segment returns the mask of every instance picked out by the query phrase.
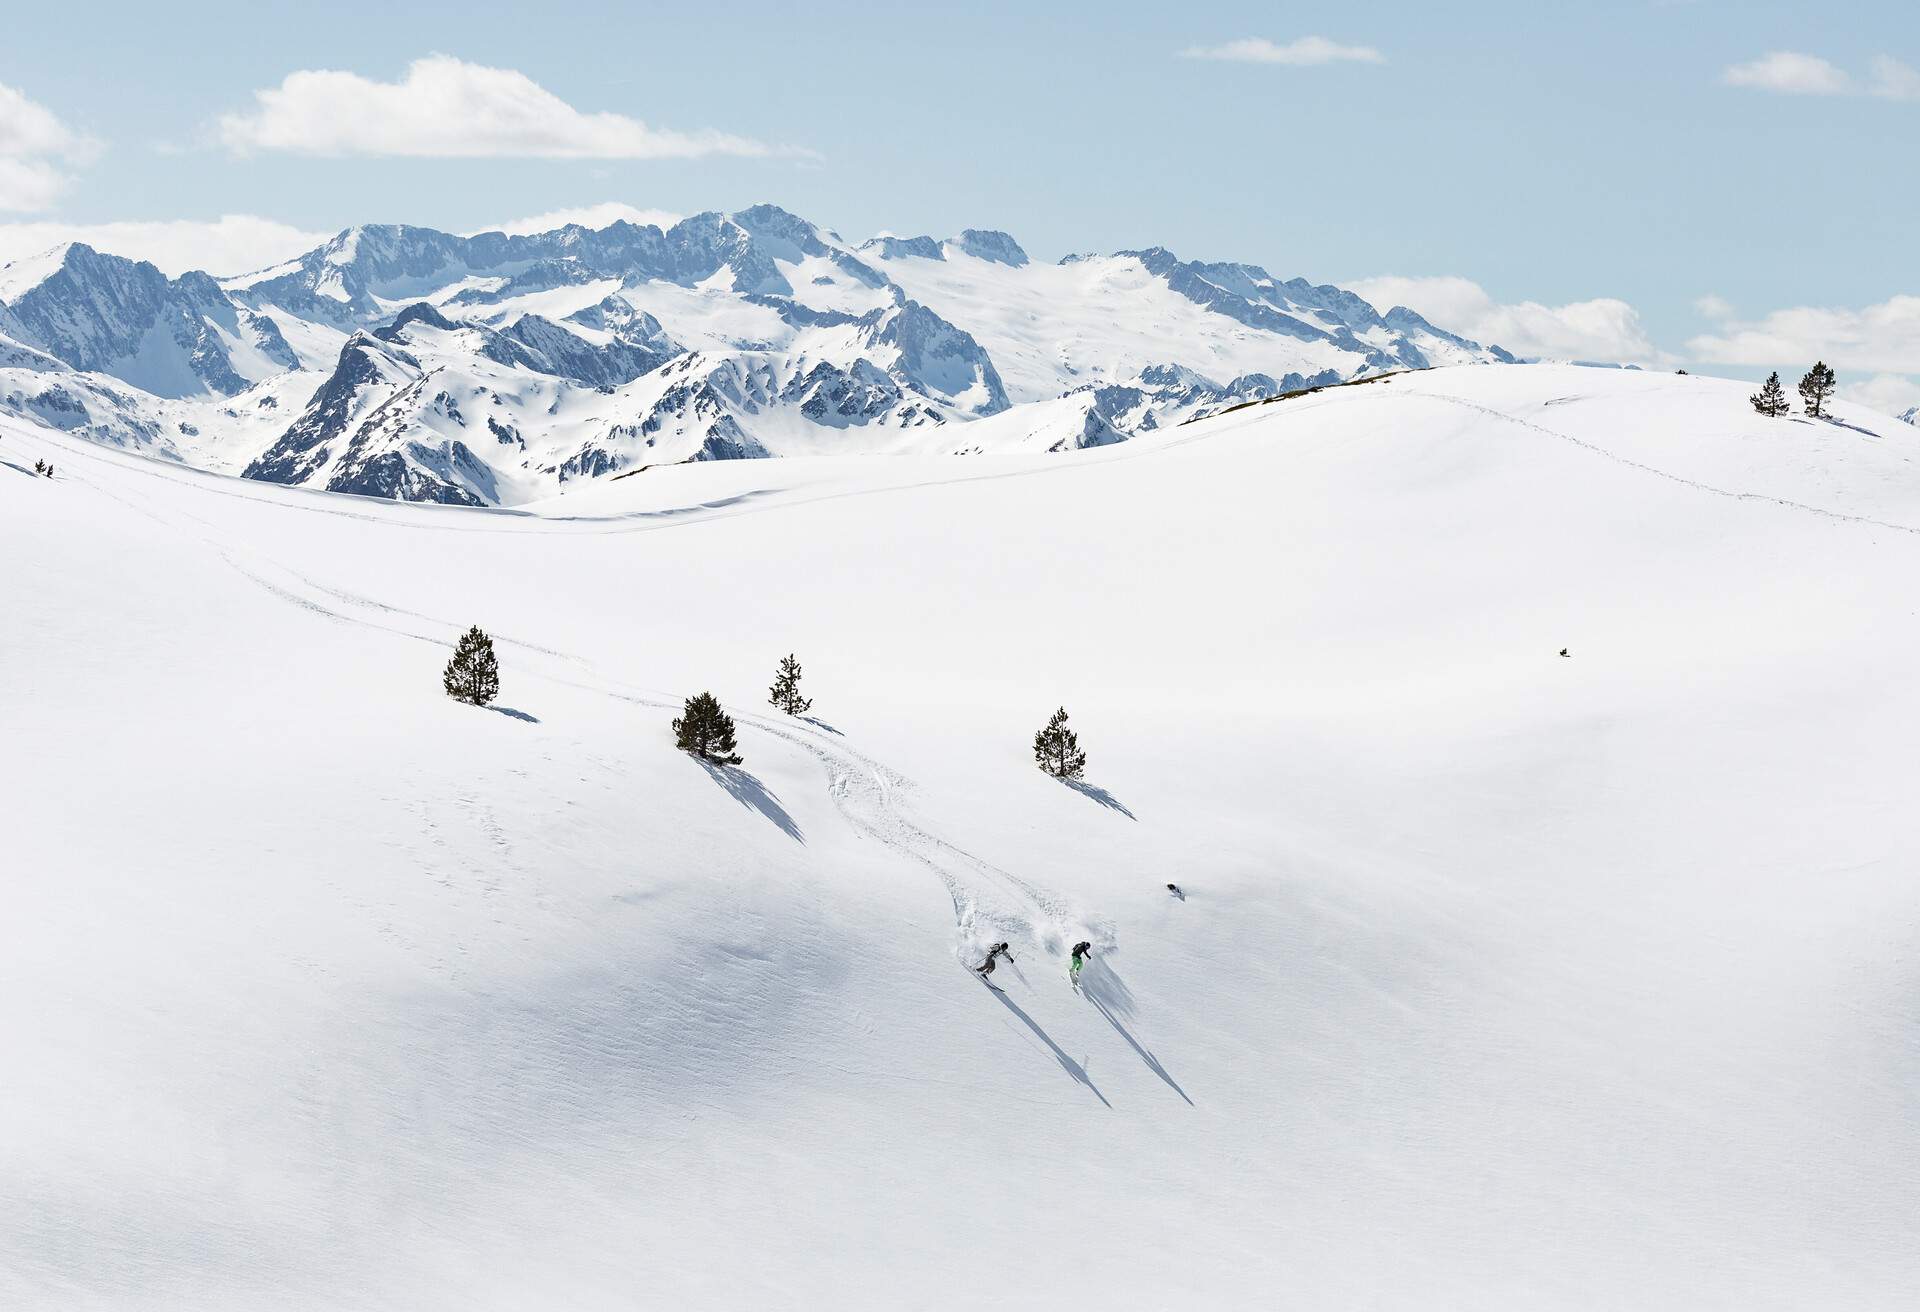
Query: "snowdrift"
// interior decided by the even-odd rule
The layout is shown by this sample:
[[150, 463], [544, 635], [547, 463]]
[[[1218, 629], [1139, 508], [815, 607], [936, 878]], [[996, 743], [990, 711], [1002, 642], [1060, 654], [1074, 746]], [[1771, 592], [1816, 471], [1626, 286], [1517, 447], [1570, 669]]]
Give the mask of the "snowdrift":
[[[240, 481], [0, 420], [0, 778], [8, 914], [0, 925], [0, 1305], [22, 1308], [1234, 1307], [1899, 1308], [1920, 1285], [1915, 782], [1920, 431], [1843, 406], [1835, 423], [1759, 420], [1734, 382], [1543, 366], [1465, 366], [1294, 398], [1102, 448], [1053, 455], [752, 461], [652, 469], [513, 512], [380, 502]], [[733, 709], [745, 766], [712, 770], [673, 750], [669, 720], [704, 688]], [[498, 642], [504, 691], [490, 710], [442, 697], [438, 671], [471, 623]], [[1092, 760], [1079, 788], [1033, 769], [1031, 735], [1063, 704]], [[787, 651], [803, 663], [811, 719], [774, 714], [765, 689]], [[1000, 939], [1013, 945], [989, 992], [965, 967]], [[1081, 995], [1067, 986], [1067, 947], [1095, 943]]]

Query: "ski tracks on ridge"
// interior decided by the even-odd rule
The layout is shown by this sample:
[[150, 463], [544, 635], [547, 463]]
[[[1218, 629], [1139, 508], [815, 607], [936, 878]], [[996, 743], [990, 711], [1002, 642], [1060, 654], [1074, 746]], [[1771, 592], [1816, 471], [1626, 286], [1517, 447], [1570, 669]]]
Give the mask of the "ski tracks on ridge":
[[[1059, 956], [1076, 936], [1087, 934], [1103, 946], [1112, 946], [1112, 932], [1104, 923], [1090, 922], [1059, 894], [990, 862], [909, 819], [903, 804], [916, 786], [901, 772], [828, 736], [772, 717], [735, 711], [740, 726], [780, 740], [809, 754], [820, 765], [836, 808], [856, 833], [934, 875], [949, 895], [956, 929], [955, 956], [971, 966], [993, 941], [1027, 941]], [[246, 557], [211, 533], [212, 525], [195, 517], [197, 529], [170, 521], [124, 497], [114, 497], [120, 503], [200, 543], [238, 574], [282, 602], [331, 620], [443, 647], [458, 627], [450, 621], [391, 605], [360, 593], [329, 586], [250, 547]], [[678, 703], [624, 686], [580, 655], [497, 633], [496, 642], [547, 668], [534, 672], [552, 682], [657, 710], [678, 711]]]
[[[1057, 956], [1081, 936], [1111, 949], [1114, 933], [1103, 920], [1088, 917], [1062, 895], [978, 856], [910, 819], [904, 804], [916, 787], [906, 775], [820, 731], [808, 731], [785, 719], [735, 711], [741, 727], [776, 738], [809, 754], [821, 766], [835, 807], [856, 833], [937, 877], [949, 898], [955, 923], [954, 955], [971, 967], [994, 941], [1026, 942]], [[171, 518], [90, 478], [94, 491], [209, 550], [229, 568], [280, 601], [332, 621], [444, 647], [459, 627], [450, 621], [388, 604], [364, 594], [330, 586], [265, 554], [252, 542], [243, 547], [227, 542], [218, 524], [185, 510]], [[679, 710], [678, 703], [625, 686], [582, 656], [495, 632], [495, 641], [528, 657], [539, 678], [657, 710]]]
[[[902, 800], [914, 789], [911, 781], [890, 767], [857, 751], [763, 716], [739, 716], [746, 725], [798, 747], [816, 758], [828, 776], [830, 797], [855, 832], [897, 853], [902, 859], [928, 870], [941, 882], [951, 900], [958, 939], [954, 949], [970, 967], [992, 942], [1027, 940], [1059, 955], [1084, 918], [1060, 895], [980, 857], [922, 827], [907, 816]], [[1100, 934], [1110, 942], [1110, 930]]]

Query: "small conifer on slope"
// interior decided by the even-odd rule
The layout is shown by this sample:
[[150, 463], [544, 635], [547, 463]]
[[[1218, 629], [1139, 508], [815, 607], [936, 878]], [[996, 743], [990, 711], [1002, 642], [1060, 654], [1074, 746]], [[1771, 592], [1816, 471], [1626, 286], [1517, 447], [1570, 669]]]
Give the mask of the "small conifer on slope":
[[770, 690], [770, 703], [793, 717], [810, 710], [812, 700], [801, 697], [799, 691], [801, 669], [794, 655], [790, 654], [780, 662], [775, 681]]
[[1772, 418], [1781, 417], [1789, 413], [1790, 407], [1777, 372], [1772, 373], [1760, 391], [1749, 398], [1754, 409], [1761, 415]]
[[1078, 779], [1083, 775], [1086, 762], [1086, 753], [1079, 748], [1076, 734], [1065, 726], [1069, 716], [1062, 707], [1051, 718], [1047, 726], [1035, 734], [1034, 751], [1036, 762], [1043, 771], [1062, 779]]
[[676, 735], [676, 746], [707, 762], [726, 765], [739, 765], [743, 759], [736, 751], [733, 722], [710, 693], [704, 692], [685, 700], [683, 716], [674, 720], [672, 726]]
[[1815, 366], [1804, 376], [1798, 385], [1798, 390], [1804, 402], [1807, 415], [1814, 418], [1824, 417], [1826, 400], [1834, 392], [1837, 382], [1835, 372], [1823, 362], [1816, 362]]
[[443, 677], [443, 686], [449, 696], [469, 704], [485, 706], [497, 696], [499, 689], [498, 665], [491, 640], [478, 626], [473, 626], [459, 641], [454, 655], [446, 667]]

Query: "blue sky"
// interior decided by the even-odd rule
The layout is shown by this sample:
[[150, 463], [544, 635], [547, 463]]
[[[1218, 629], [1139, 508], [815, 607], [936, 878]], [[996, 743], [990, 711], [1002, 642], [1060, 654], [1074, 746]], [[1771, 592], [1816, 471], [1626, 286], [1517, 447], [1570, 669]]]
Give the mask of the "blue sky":
[[1189, 258], [1241, 259], [1412, 304], [1448, 326], [1556, 354], [1599, 354], [1748, 375], [1824, 352], [1856, 393], [1887, 405], [1920, 403], [1920, 318], [1912, 232], [1920, 200], [1920, 5], [1637, 0], [1616, 3], [1128, 4], [1029, 6], [494, 4], [255, 3], [9, 7], [0, 70], [0, 256], [50, 235], [120, 223], [118, 244], [167, 264], [209, 248], [269, 252], [275, 243], [364, 221], [411, 221], [460, 231], [605, 201], [680, 214], [772, 200], [855, 238], [883, 230], [942, 235], [968, 225], [1007, 228], [1038, 257], [1159, 243]]

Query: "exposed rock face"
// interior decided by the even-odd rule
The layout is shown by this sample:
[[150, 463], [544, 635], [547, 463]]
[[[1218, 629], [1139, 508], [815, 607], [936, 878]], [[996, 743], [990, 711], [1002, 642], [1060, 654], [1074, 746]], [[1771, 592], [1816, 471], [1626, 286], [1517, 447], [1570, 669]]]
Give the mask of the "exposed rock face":
[[177, 397], [208, 393], [235, 394], [257, 379], [241, 373], [242, 361], [251, 375], [264, 376], [299, 364], [274, 322], [234, 304], [210, 276], [193, 271], [171, 281], [152, 264], [99, 253], [83, 243], [67, 245], [36, 282], [7, 290], [7, 336], [73, 368], [111, 375], [158, 396]]

